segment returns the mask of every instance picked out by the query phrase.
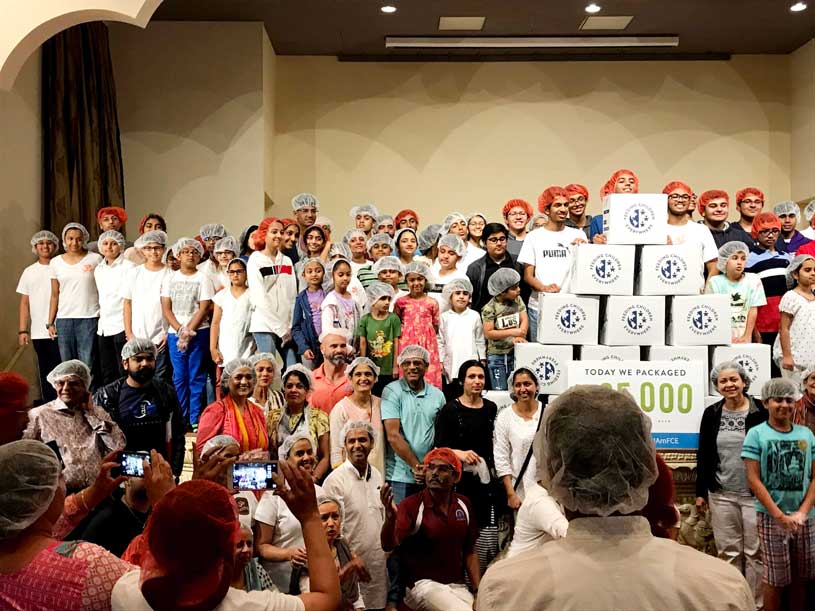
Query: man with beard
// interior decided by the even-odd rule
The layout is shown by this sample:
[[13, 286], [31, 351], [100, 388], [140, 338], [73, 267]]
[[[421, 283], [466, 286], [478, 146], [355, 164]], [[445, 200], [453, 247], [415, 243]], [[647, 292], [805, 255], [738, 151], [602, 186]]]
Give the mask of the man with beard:
[[[386, 515], [380, 538], [383, 549], [387, 551], [398, 549], [406, 589], [405, 604], [411, 608], [432, 611], [468, 611], [474, 608], [474, 591], [477, 595], [481, 575], [475, 545], [479, 531], [471, 504], [467, 498], [454, 492], [455, 485], [461, 477], [462, 464], [450, 448], [435, 448], [424, 457], [425, 489], [404, 499], [397, 508], [391, 488], [387, 484], [382, 487], [381, 496]], [[471, 584], [472, 593], [465, 583], [465, 571]]]
[[323, 364], [313, 371], [314, 388], [309, 401], [310, 405], [330, 414], [335, 404], [352, 392], [350, 381], [346, 374], [347, 360], [349, 352], [348, 342], [352, 339], [345, 329], [333, 328], [322, 333], [320, 337], [320, 349], [324, 359]]
[[126, 451], [147, 451], [154, 449], [163, 455], [169, 462], [176, 476], [180, 476], [184, 462], [185, 425], [180, 406], [173, 387], [154, 377], [156, 365], [156, 349], [151, 340], [133, 337], [122, 349], [121, 357], [127, 375], [99, 389], [94, 395], [94, 404], [104, 409], [122, 430], [126, 438]]

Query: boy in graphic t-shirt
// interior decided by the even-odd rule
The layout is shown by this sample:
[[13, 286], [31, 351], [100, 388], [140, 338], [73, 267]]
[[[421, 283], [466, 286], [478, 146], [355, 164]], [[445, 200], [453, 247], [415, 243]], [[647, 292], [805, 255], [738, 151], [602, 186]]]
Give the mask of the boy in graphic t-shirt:
[[525, 343], [529, 324], [526, 309], [520, 297], [520, 274], [512, 268], [503, 268], [496, 271], [490, 278], [487, 286], [489, 294], [494, 297], [482, 308], [483, 334], [487, 341], [487, 359], [490, 378], [493, 390], [508, 390], [507, 383], [508, 376], [514, 369], [514, 346], [518, 343]]
[[790, 609], [804, 609], [806, 581], [815, 578], [815, 482], [812, 478], [814, 435], [807, 427], [792, 424], [792, 416], [796, 401], [800, 394], [798, 387], [792, 380], [776, 378], [765, 383], [761, 392], [762, 400], [769, 413], [769, 420], [750, 429], [745, 438], [741, 455], [744, 461], [749, 485], [755, 496], [759, 540], [764, 563], [764, 607], [769, 611], [779, 609], [784, 588], [789, 587], [788, 597]]

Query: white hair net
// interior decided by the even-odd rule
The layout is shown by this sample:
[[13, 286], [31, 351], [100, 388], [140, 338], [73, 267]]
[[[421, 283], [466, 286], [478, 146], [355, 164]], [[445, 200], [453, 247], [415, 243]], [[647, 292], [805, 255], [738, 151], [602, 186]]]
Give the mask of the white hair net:
[[404, 267], [404, 275], [406, 276], [412, 273], [420, 275], [426, 279], [432, 278], [432, 274], [430, 268], [425, 264], [419, 261], [412, 261]]
[[233, 437], [231, 435], [221, 434], [222, 435], [217, 435], [209, 439], [204, 445], [200, 454], [205, 455], [214, 449], [223, 448], [235, 445], [240, 446], [239, 442]]
[[807, 223], [810, 223], [812, 219], [815, 214], [815, 199], [812, 199], [807, 205], [804, 210], [804, 216]]
[[324, 262], [318, 257], [308, 257], [310, 258], [301, 259], [302, 264], [301, 271], [301, 275], [304, 275], [304, 273], [306, 266], [312, 263], [318, 263], [323, 270], [324, 275], [326, 272], [326, 266]]
[[347, 244], [355, 237], [361, 237], [362, 239], [367, 241], [367, 236], [363, 230], [359, 229], [352, 229], [347, 231], [343, 238], [343, 243]]
[[[510, 374], [508, 378], [510, 387], [514, 386], [515, 379], [517, 375], [522, 373], [530, 376], [533, 380], [535, 384], [536, 388], [540, 388], [540, 381], [537, 375], [532, 367], [524, 366], [523, 365], [515, 368]], [[516, 397], [513, 396], [511, 391], [511, 398], [516, 401]]]
[[344, 425], [342, 429], [340, 438], [344, 443], [350, 431], [363, 429], [367, 432], [372, 443], [375, 443], [376, 437], [376, 433], [370, 422], [361, 420], [349, 420]]
[[340, 535], [342, 535], [342, 528], [344, 521], [344, 505], [341, 500], [336, 497], [329, 494], [318, 494], [316, 502], [318, 508], [322, 505], [332, 503], [337, 506], [340, 519]]
[[369, 216], [375, 220], [379, 215], [377, 208], [372, 204], [365, 204], [352, 207], [350, 213], [350, 217], [353, 219], [360, 215], [365, 215]]
[[372, 272], [378, 276], [380, 272], [389, 270], [396, 271], [403, 275], [404, 275], [404, 267], [399, 259], [393, 256], [384, 256], [375, 262], [372, 267]]
[[347, 368], [347, 376], [350, 378], [356, 368], [361, 365], [367, 365], [371, 370], [374, 374], [375, 378], [378, 378], [380, 373], [380, 368], [369, 358], [360, 356], [353, 359]]
[[[350, 249], [347, 244], [339, 242], [332, 242], [328, 253], [329, 259], [340, 258], [349, 261], [352, 257]], [[330, 274], [333, 268], [330, 264], [326, 271]]]
[[765, 382], [761, 390], [761, 399], [764, 401], [774, 398], [778, 399], [785, 398], [790, 398], [797, 401], [801, 398], [800, 386], [791, 379], [787, 378], [774, 378]]
[[315, 455], [317, 451], [317, 445], [311, 434], [304, 432], [296, 431], [288, 436], [280, 446], [278, 452], [279, 459], [284, 461], [288, 459], [290, 451], [297, 442], [301, 440], [308, 440]]
[[46, 230], [42, 230], [35, 233], [32, 237], [30, 241], [33, 253], [36, 254], [36, 245], [41, 241], [51, 241], [58, 249], [60, 244], [58, 237], [50, 231]]
[[42, 442], [33, 440], [18, 440], [0, 446], [0, 524], [0, 541], [8, 539], [20, 533], [33, 524], [48, 510], [58, 488], [61, 469], [60, 463], [53, 451]]
[[[338, 257], [330, 261], [327, 266], [326, 271], [329, 277], [333, 277], [334, 268], [341, 263], [344, 263], [350, 267], [350, 259], [343, 256], [338, 256]], [[341, 245], [347, 248], [347, 245]]]
[[179, 258], [181, 251], [186, 248], [194, 248], [199, 254], [199, 256], [203, 256], [204, 250], [203, 246], [195, 239], [186, 237], [181, 237], [172, 247], [174, 257]]
[[431, 224], [419, 233], [417, 237], [418, 250], [425, 254], [428, 251], [438, 242], [441, 225], [439, 224]]
[[277, 368], [276, 362], [274, 354], [266, 352], [258, 352], [249, 357], [248, 361], [254, 368], [260, 361], [268, 361], [272, 364], [275, 369]]
[[535, 213], [530, 219], [527, 225], [527, 231], [533, 231], [535, 223], [538, 219], [544, 219], [544, 222], [548, 222], [549, 218], [548, 214], [540, 213]]
[[207, 224], [201, 226], [199, 230], [199, 234], [204, 241], [216, 238], [224, 238], [227, 233], [223, 224], [215, 223]]
[[155, 230], [146, 232], [140, 236], [141, 245], [138, 247], [141, 247], [150, 243], [154, 243], [158, 244], [162, 246], [166, 246], [167, 242], [167, 235], [164, 231], [158, 230]]
[[651, 435], [651, 420], [640, 409], [629, 394], [598, 386], [580, 386], [571, 388], [549, 405], [543, 415], [543, 421], [533, 444], [538, 467], [538, 478], [554, 499], [570, 510], [584, 514], [606, 516], [616, 512], [628, 514], [642, 509], [647, 504], [649, 487], [657, 480], [658, 472], [655, 457], [655, 447]]
[[101, 245], [103, 241], [110, 240], [117, 242], [120, 248], [124, 248], [125, 244], [125, 239], [123, 235], [119, 232], [114, 230], [109, 230], [100, 234], [97, 241], [97, 245]]
[[330, 327], [332, 328], [323, 329], [320, 334], [318, 340], [321, 344], [328, 337], [333, 335], [341, 337], [347, 341], [350, 341], [352, 338], [352, 332], [351, 330], [339, 327]]
[[442, 290], [442, 295], [444, 300], [449, 301], [453, 294], [458, 291], [465, 291], [471, 295], [473, 292], [472, 284], [468, 278], [456, 278], [447, 283]]
[[121, 358], [123, 361], [141, 353], [149, 353], [156, 357], [156, 348], [152, 341], [148, 339], [134, 337], [123, 346], [121, 353]]
[[319, 201], [313, 194], [307, 193], [300, 193], [292, 198], [291, 202], [292, 210], [296, 211], [304, 207], [314, 207], [315, 209], [319, 209]]
[[417, 248], [419, 248], [418, 243], [419, 245], [419, 238], [416, 231], [412, 228], [408, 227], [404, 227], [398, 230], [397, 230], [394, 236], [393, 240], [394, 248], [398, 244], [399, 240], [403, 234], [407, 232], [412, 233], [414, 237], [417, 241]]
[[714, 366], [710, 374], [710, 380], [714, 387], [717, 387], [718, 379], [722, 372], [729, 370], [733, 370], [737, 372], [741, 378], [744, 384], [744, 391], [746, 395], [751, 383], [751, 379], [746, 369], [736, 361], [725, 361]]
[[794, 256], [786, 268], [786, 277], [787, 285], [790, 287], [794, 286], [795, 280], [792, 274], [798, 271], [805, 261], [811, 259], [815, 259], [815, 256], [807, 254], [800, 254]]
[[380, 234], [375, 234], [368, 239], [366, 243], [366, 248], [369, 253], [373, 246], [377, 244], [384, 244], [388, 245], [389, 249], [392, 250], [394, 246], [394, 242], [387, 233], [378, 233]]
[[302, 374], [305, 378], [306, 382], [306, 390], [312, 390], [314, 385], [313, 377], [311, 371], [301, 364], [297, 363], [290, 366], [283, 372], [282, 379], [284, 385], [288, 376], [298, 373]]
[[487, 219], [485, 215], [480, 212], [477, 211], [469, 213], [466, 217], [466, 220], [468, 224], [474, 217], [481, 217], [485, 222], [486, 224], [487, 220]]
[[82, 361], [75, 359], [62, 362], [58, 365], [47, 375], [46, 379], [53, 387], [58, 382], [68, 377], [73, 376], [79, 378], [84, 385], [86, 389], [89, 389], [91, 384], [91, 372], [87, 365]]
[[717, 268], [723, 275], [726, 270], [726, 265], [731, 256], [739, 252], [743, 252], [749, 255], [749, 248], [743, 241], [728, 241], [721, 246], [718, 251]]
[[247, 368], [250, 370], [253, 382], [257, 382], [257, 376], [254, 368], [254, 364], [247, 358], [235, 358], [224, 364], [221, 379], [221, 384], [222, 388], [226, 388], [231, 377], [239, 368]]
[[73, 222], [65, 225], [62, 231], [61, 238], [63, 245], [65, 244], [65, 237], [68, 231], [72, 229], [78, 230], [82, 233], [83, 237], [83, 243], [87, 243], [90, 239], [90, 235], [87, 229], [82, 224]]
[[397, 358], [397, 365], [401, 366], [405, 360], [416, 358], [418, 358], [429, 364], [430, 360], [430, 353], [424, 348], [416, 344], [410, 344], [403, 348]]
[[239, 246], [237, 241], [235, 237], [231, 236], [226, 236], [217, 241], [213, 249], [213, 253], [227, 252], [227, 251], [231, 252], [235, 254], [239, 254]]
[[806, 382], [809, 377], [815, 372], [815, 363], [810, 363], [812, 364], [807, 365], [803, 371], [801, 377], [802, 385], [802, 389], [801, 387], [802, 392], [806, 392]]
[[466, 226], [467, 220], [463, 214], [459, 212], [454, 212], [447, 215], [444, 219], [439, 230], [439, 234], [440, 236], [448, 233], [454, 223], [459, 222], [463, 222]]
[[466, 251], [466, 246], [462, 239], [458, 235], [452, 234], [447, 234], [440, 238], [438, 245], [439, 247], [444, 246], [454, 251], [458, 257], [462, 257]]
[[317, 216], [315, 220], [314, 224], [319, 226], [329, 233], [331, 233], [333, 226], [333, 221], [327, 217], [323, 216]]
[[796, 203], [792, 201], [784, 201], [777, 204], [773, 207], [773, 214], [779, 217], [782, 215], [789, 215], [791, 214], [796, 216], [796, 218], [800, 218], [800, 209]]
[[382, 214], [377, 217], [375, 223], [377, 228], [388, 223], [394, 224], [394, 216], [386, 214]]
[[487, 286], [488, 293], [493, 297], [498, 295], [510, 288], [520, 283], [521, 278], [519, 273], [515, 269], [509, 268], [500, 268], [494, 272], [488, 281]]
[[369, 306], [373, 304], [380, 299], [384, 297], [388, 297], [392, 299], [395, 296], [395, 292], [392, 286], [386, 283], [378, 281], [373, 281], [365, 290]]

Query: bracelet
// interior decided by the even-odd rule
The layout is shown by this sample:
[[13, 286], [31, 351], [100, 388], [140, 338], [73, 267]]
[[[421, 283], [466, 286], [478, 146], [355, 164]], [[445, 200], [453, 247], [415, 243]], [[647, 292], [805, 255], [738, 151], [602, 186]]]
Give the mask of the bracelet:
[[30, 333], [31, 332], [24, 330], [20, 330], [22, 331], [18, 331], [18, 335], [29, 335]]
[[85, 494], [87, 491], [87, 489], [83, 489], [78, 495], [79, 498], [85, 511], [89, 513], [90, 509], [87, 504], [85, 498]]

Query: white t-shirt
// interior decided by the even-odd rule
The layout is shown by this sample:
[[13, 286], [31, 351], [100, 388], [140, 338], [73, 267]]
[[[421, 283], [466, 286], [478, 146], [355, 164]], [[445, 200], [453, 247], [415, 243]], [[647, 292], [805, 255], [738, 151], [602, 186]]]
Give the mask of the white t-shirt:
[[101, 336], [111, 336], [124, 332], [123, 307], [123, 299], [121, 295], [121, 286], [125, 284], [129, 272], [133, 267], [133, 263], [125, 259], [121, 254], [112, 264], [108, 264], [106, 258], [93, 270], [99, 298], [100, 312], [97, 334]]
[[230, 288], [223, 288], [214, 295], [213, 302], [222, 309], [222, 313], [219, 327], [218, 348], [222, 354], [225, 364], [236, 358], [247, 358], [251, 351], [253, 340], [252, 336], [249, 332], [249, 328], [251, 313], [251, 305], [248, 289], [237, 299], [233, 296]]
[[162, 312], [160, 299], [162, 282], [173, 272], [164, 267], [157, 271], [148, 270], [143, 264], [129, 270], [127, 276], [127, 282], [122, 283], [120, 296], [131, 301], [131, 323], [132, 331], [135, 337], [149, 339], [155, 344], [160, 343], [166, 334], [168, 326]]
[[197, 270], [205, 274], [212, 282], [216, 292], [230, 285], [226, 272], [219, 271], [217, 262], [211, 259], [201, 263], [197, 266]]
[[31, 322], [30, 331], [30, 338], [34, 340], [49, 339], [50, 336], [45, 326], [48, 321], [50, 303], [52, 274], [50, 265], [42, 264], [37, 261], [24, 269], [20, 277], [16, 291], [19, 294], [28, 296]]
[[[557, 232], [541, 227], [529, 233], [524, 240], [518, 259], [518, 263], [533, 265], [535, 269], [535, 278], [545, 285], [557, 284], [563, 293], [567, 291], [566, 284], [571, 267], [575, 248], [572, 243], [578, 239], [586, 242], [586, 235], [582, 230], [570, 227], [566, 227]], [[538, 310], [538, 291], [533, 291], [530, 296], [528, 308]]]
[[668, 235], [673, 245], [677, 245], [693, 243], [698, 244], [702, 251], [702, 261], [706, 262], [717, 259], [718, 255], [718, 249], [709, 228], [703, 224], [693, 222], [689, 221], [683, 225], [667, 225]]
[[[305, 611], [304, 603], [299, 597], [268, 590], [247, 592], [230, 587], [221, 603], [215, 607], [212, 611], [232, 611], [238, 609], [245, 611]], [[148, 603], [142, 594], [140, 585], [141, 575], [140, 570], [134, 570], [123, 575], [114, 585], [111, 596], [111, 611], [152, 611], [152, 607]]]
[[815, 240], [815, 229], [810, 226], [804, 229], [800, 232], [803, 236], [811, 240]]
[[[165, 277], [161, 289], [161, 297], [169, 297], [172, 301], [172, 311], [178, 321], [182, 326], [190, 321], [198, 308], [200, 301], [211, 300], [214, 295], [214, 290], [211, 280], [201, 272], [197, 271], [191, 275], [185, 275], [179, 270]], [[205, 317], [197, 329], [209, 328], [209, 318]], [[167, 332], [173, 334], [177, 333], [171, 326]]]
[[103, 260], [99, 254], [88, 252], [80, 261], [72, 265], [65, 262], [63, 254], [55, 257], [50, 261], [51, 275], [52, 279], [58, 280], [60, 288], [59, 292], [58, 317], [62, 319], [73, 318], [97, 318], [100, 314], [98, 295], [94, 275], [94, 269]]

